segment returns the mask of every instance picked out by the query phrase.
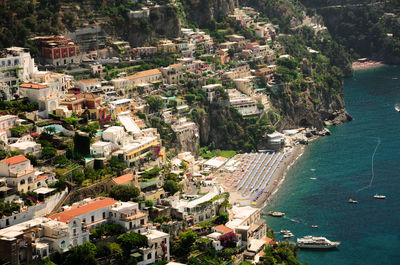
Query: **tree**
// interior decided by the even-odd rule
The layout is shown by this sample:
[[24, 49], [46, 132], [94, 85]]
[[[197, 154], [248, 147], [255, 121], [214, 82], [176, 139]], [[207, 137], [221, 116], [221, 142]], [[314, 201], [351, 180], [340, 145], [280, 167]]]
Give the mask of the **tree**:
[[126, 164], [118, 159], [119, 158], [113, 157], [108, 161], [108, 162], [111, 168], [116, 169], [120, 171], [124, 170], [125, 168], [126, 170]]
[[147, 246], [147, 237], [143, 235], [134, 232], [130, 232], [121, 235], [117, 237], [117, 242], [121, 247], [122, 250], [124, 254], [124, 256], [128, 256], [131, 252], [132, 249], [143, 247]]
[[110, 192], [110, 197], [114, 198], [116, 200], [127, 201], [136, 200], [136, 199], [140, 194], [140, 192], [138, 188], [133, 186], [121, 185], [117, 185], [113, 187]]
[[178, 183], [172, 180], [167, 180], [169, 181], [166, 181], [164, 185], [163, 186], [163, 187], [165, 191], [171, 193], [169, 194], [173, 195], [180, 190], [180, 187]]
[[146, 200], [145, 202], [145, 206], [148, 207], [152, 208], [154, 205], [153, 201], [151, 200]]
[[196, 95], [189, 93], [190, 94], [186, 94], [185, 97], [185, 98], [189, 104], [192, 104], [194, 101], [196, 97]]
[[48, 158], [55, 157], [53, 156], [57, 153], [57, 149], [53, 147], [49, 146], [45, 147], [43, 147], [42, 150], [42, 155], [44, 158]]
[[93, 244], [89, 242], [85, 242], [83, 245], [77, 246], [71, 249], [64, 262], [64, 265], [96, 265], [98, 264], [96, 259], [95, 258], [96, 250], [96, 246]]
[[146, 101], [149, 106], [150, 112], [157, 112], [163, 108], [164, 106], [163, 100], [159, 97], [158, 97], [151, 96], [147, 97]]
[[178, 244], [173, 245], [173, 249], [172, 250], [174, 254], [180, 257], [182, 257], [186, 256], [190, 253], [191, 249], [191, 248], [197, 239], [197, 234], [195, 233], [191, 230], [185, 232], [183, 232], [179, 235], [179, 239], [177, 243]]
[[229, 220], [229, 215], [226, 213], [222, 213], [215, 219], [214, 223], [218, 225], [221, 224], [226, 224]]
[[39, 261], [34, 264], [36, 265], [57, 265], [57, 264], [51, 261], [49, 257], [45, 257], [47, 258], [43, 258]]

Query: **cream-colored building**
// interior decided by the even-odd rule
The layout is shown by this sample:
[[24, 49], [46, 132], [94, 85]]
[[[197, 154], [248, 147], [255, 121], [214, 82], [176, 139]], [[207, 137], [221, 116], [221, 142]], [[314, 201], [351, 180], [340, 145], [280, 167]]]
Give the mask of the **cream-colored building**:
[[111, 80], [111, 82], [115, 88], [115, 89], [120, 90], [122, 90], [129, 89], [141, 84], [149, 84], [163, 81], [163, 77], [161, 71], [157, 69], [151, 69], [153, 70], [148, 70], [139, 72], [133, 75], [131, 75], [124, 77]]

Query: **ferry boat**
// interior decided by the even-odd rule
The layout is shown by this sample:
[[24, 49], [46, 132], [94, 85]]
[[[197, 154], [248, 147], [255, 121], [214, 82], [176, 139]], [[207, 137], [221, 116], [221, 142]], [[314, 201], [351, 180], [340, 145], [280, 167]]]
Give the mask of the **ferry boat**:
[[285, 213], [281, 212], [270, 212], [268, 213], [270, 216], [277, 217], [282, 217], [286, 214]]
[[386, 199], [386, 196], [385, 195], [381, 195], [375, 194], [373, 197], [376, 199]]
[[356, 204], [359, 202], [350, 198], [348, 201], [349, 203]]
[[301, 248], [320, 249], [325, 249], [334, 248], [340, 245], [340, 242], [335, 242], [331, 241], [324, 237], [305, 236], [305, 237], [297, 239], [297, 246]]

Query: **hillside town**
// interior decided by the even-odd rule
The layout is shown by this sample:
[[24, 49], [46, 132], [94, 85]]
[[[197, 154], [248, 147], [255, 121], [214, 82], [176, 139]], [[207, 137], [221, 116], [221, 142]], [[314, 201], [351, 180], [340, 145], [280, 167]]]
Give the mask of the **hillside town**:
[[[37, 36], [30, 39], [40, 53], [35, 57], [24, 47], [9, 47], [0, 51], [0, 159], [0, 263], [16, 265], [31, 264], [47, 258], [68, 260], [72, 263], [79, 250], [90, 265], [93, 258], [99, 264], [202, 264], [211, 256], [223, 263], [258, 262], [263, 258], [265, 246], [276, 246], [275, 237], [261, 216], [266, 202], [304, 145], [317, 136], [329, 134], [327, 129], [320, 131], [306, 124], [301, 128], [289, 127], [278, 132], [275, 127], [282, 112], [272, 106], [270, 91], [281, 92], [290, 73], [284, 69], [300, 69], [311, 74], [313, 66], [305, 60], [297, 64], [278, 41], [279, 27], [267, 21], [251, 7], [236, 8], [228, 18], [243, 34], [217, 29], [218, 36], [195, 27], [181, 28], [179, 37], [172, 39], [158, 39], [153, 46], [133, 47], [127, 42], [104, 35], [100, 26], [90, 24], [66, 35]], [[215, 143], [202, 142], [205, 111], [212, 106], [229, 109], [241, 119], [262, 124], [264, 140], [261, 146], [243, 141], [241, 150], [220, 150]], [[149, 7], [144, 6], [139, 10], [131, 11], [129, 15], [137, 18], [149, 16]], [[214, 130], [236, 130], [233, 121], [219, 127]], [[316, 33], [327, 29], [316, 23], [310, 26]], [[309, 47], [307, 51], [311, 57], [318, 57], [320, 52]], [[309, 86], [314, 82], [306, 76], [299, 86]], [[87, 249], [96, 244], [97, 250], [95, 255]], [[325, 125], [333, 124], [327, 120]]]

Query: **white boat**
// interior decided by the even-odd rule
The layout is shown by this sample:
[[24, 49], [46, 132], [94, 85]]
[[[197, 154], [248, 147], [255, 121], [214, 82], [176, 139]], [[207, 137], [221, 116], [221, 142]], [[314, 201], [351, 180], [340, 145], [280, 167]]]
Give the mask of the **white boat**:
[[340, 245], [340, 242], [335, 242], [331, 241], [324, 237], [305, 236], [305, 237], [297, 239], [297, 245], [301, 248], [319, 249], [323, 249], [334, 248]]
[[312, 225], [312, 228], [318, 228], [318, 225]]
[[394, 107], [397, 112], [400, 112], [400, 105], [398, 104], [396, 104], [395, 107]]
[[348, 201], [349, 203], [356, 204], [359, 202], [350, 198]]
[[310, 171], [314, 172], [316, 169], [315, 168], [311, 168]]
[[281, 212], [270, 212], [268, 213], [270, 216], [277, 217], [282, 217], [286, 214], [285, 213]]
[[292, 233], [286, 233], [288, 234], [284, 234], [283, 237], [285, 238], [289, 238], [294, 237], [294, 234]]
[[289, 230], [280, 230], [280, 233], [283, 234], [291, 233], [291, 231]]
[[386, 196], [385, 195], [381, 195], [375, 194], [373, 197], [376, 199], [386, 199]]
[[314, 177], [310, 177], [311, 180], [316, 180], [318, 178]]

